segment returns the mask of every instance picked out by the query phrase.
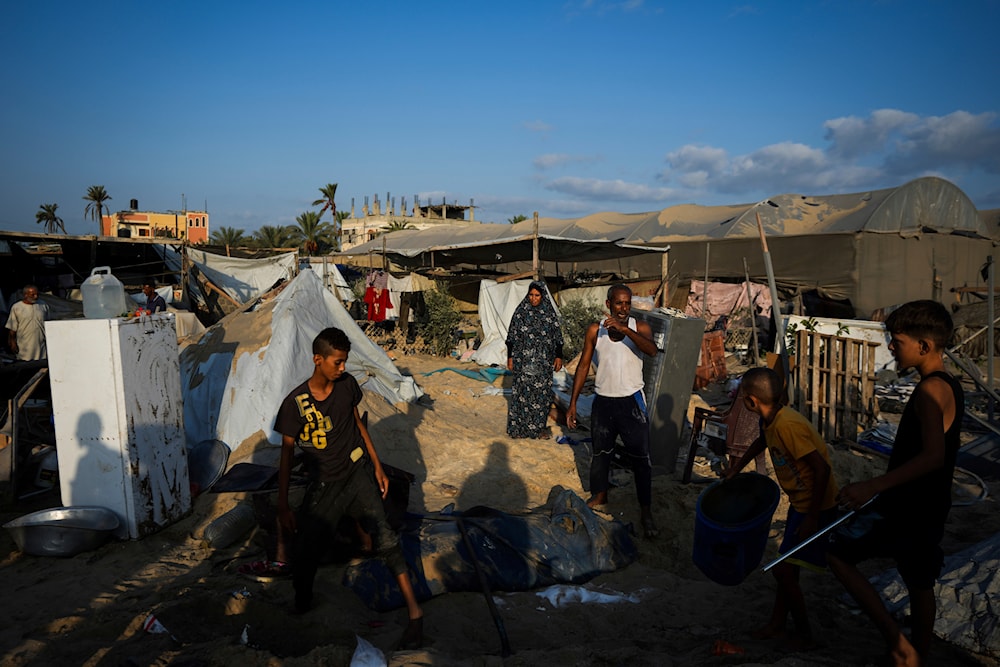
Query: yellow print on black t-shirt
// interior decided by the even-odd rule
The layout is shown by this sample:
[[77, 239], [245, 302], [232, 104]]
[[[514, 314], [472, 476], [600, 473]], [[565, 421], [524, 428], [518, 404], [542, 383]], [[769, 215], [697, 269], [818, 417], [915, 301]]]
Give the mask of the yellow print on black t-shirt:
[[311, 401], [309, 394], [302, 394], [295, 397], [300, 416], [304, 417], [306, 421], [299, 435], [299, 440], [317, 449], [325, 449], [327, 445], [327, 433], [332, 427], [332, 422], [329, 416], [322, 414]]

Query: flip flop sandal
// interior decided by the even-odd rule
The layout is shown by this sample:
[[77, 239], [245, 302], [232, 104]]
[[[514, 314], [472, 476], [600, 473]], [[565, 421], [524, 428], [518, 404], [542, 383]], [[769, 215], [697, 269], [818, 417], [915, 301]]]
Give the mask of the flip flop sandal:
[[279, 579], [286, 578], [291, 575], [291, 566], [287, 563], [276, 561], [253, 561], [255, 562], [241, 564], [237, 570], [239, 574], [259, 582], [270, 582]]

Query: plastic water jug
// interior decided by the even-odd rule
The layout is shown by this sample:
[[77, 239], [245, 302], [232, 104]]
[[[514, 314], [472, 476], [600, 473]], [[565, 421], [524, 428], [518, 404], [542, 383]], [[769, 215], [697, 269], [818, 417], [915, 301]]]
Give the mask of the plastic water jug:
[[111, 272], [111, 268], [107, 266], [93, 268], [90, 276], [81, 285], [84, 313], [85, 318], [108, 318], [117, 317], [130, 310], [123, 285]]
[[203, 539], [211, 548], [218, 549], [228, 546], [244, 535], [257, 524], [255, 513], [251, 505], [241, 503], [236, 506], [210, 523], [204, 530]]

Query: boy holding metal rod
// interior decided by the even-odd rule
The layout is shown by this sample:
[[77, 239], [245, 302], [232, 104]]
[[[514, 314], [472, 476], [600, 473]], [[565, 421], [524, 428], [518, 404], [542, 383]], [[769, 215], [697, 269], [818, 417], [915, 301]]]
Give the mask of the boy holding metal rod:
[[[830, 548], [829, 567], [875, 624], [887, 643], [889, 664], [915, 666], [927, 660], [936, 612], [934, 586], [944, 562], [940, 543], [951, 504], [951, 483], [960, 442], [960, 429], [964, 414], [964, 395], [959, 381], [944, 370], [943, 352], [952, 334], [952, 319], [946, 308], [938, 302], [926, 300], [906, 303], [890, 314], [885, 324], [891, 336], [889, 348], [897, 362], [898, 371], [915, 368], [921, 378], [902, 414], [886, 473], [870, 480], [846, 485], [837, 498], [846, 509], [857, 509], [878, 495], [871, 508], [878, 514], [867, 531], [860, 536], [835, 533]], [[912, 623], [911, 638], [904, 636], [884, 605], [876, 590], [855, 566], [861, 561], [872, 557], [892, 557], [908, 590]]]
[[[790, 500], [784, 536], [778, 551], [781, 555], [796, 547], [837, 518], [837, 486], [833, 476], [826, 444], [809, 421], [792, 409], [781, 404], [784, 393], [782, 380], [772, 369], [755, 367], [744, 374], [738, 400], [743, 400], [746, 408], [760, 416], [763, 429], [762, 435], [752, 444], [738, 461], [732, 461], [724, 479], [732, 478], [766, 448], [770, 451], [777, 481]], [[788, 638], [787, 647], [792, 650], [807, 650], [816, 646], [812, 633], [799, 580], [801, 566], [820, 571], [825, 568], [826, 540], [816, 540], [797, 551], [794, 558], [784, 559], [773, 568], [777, 589], [771, 618], [767, 624], [751, 633], [757, 640], [784, 636], [789, 613], [795, 625], [795, 633]]]

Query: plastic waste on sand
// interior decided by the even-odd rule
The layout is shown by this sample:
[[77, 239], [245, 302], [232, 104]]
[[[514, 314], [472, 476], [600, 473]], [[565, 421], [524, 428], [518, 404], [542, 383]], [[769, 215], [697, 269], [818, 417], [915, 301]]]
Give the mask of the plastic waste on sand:
[[238, 504], [234, 508], [212, 521], [205, 529], [203, 533], [203, 538], [210, 547], [218, 549], [228, 546], [244, 535], [257, 524], [253, 507], [247, 504]]
[[350, 662], [350, 667], [387, 667], [387, 662], [385, 656], [381, 650], [356, 634], [357, 646]]

